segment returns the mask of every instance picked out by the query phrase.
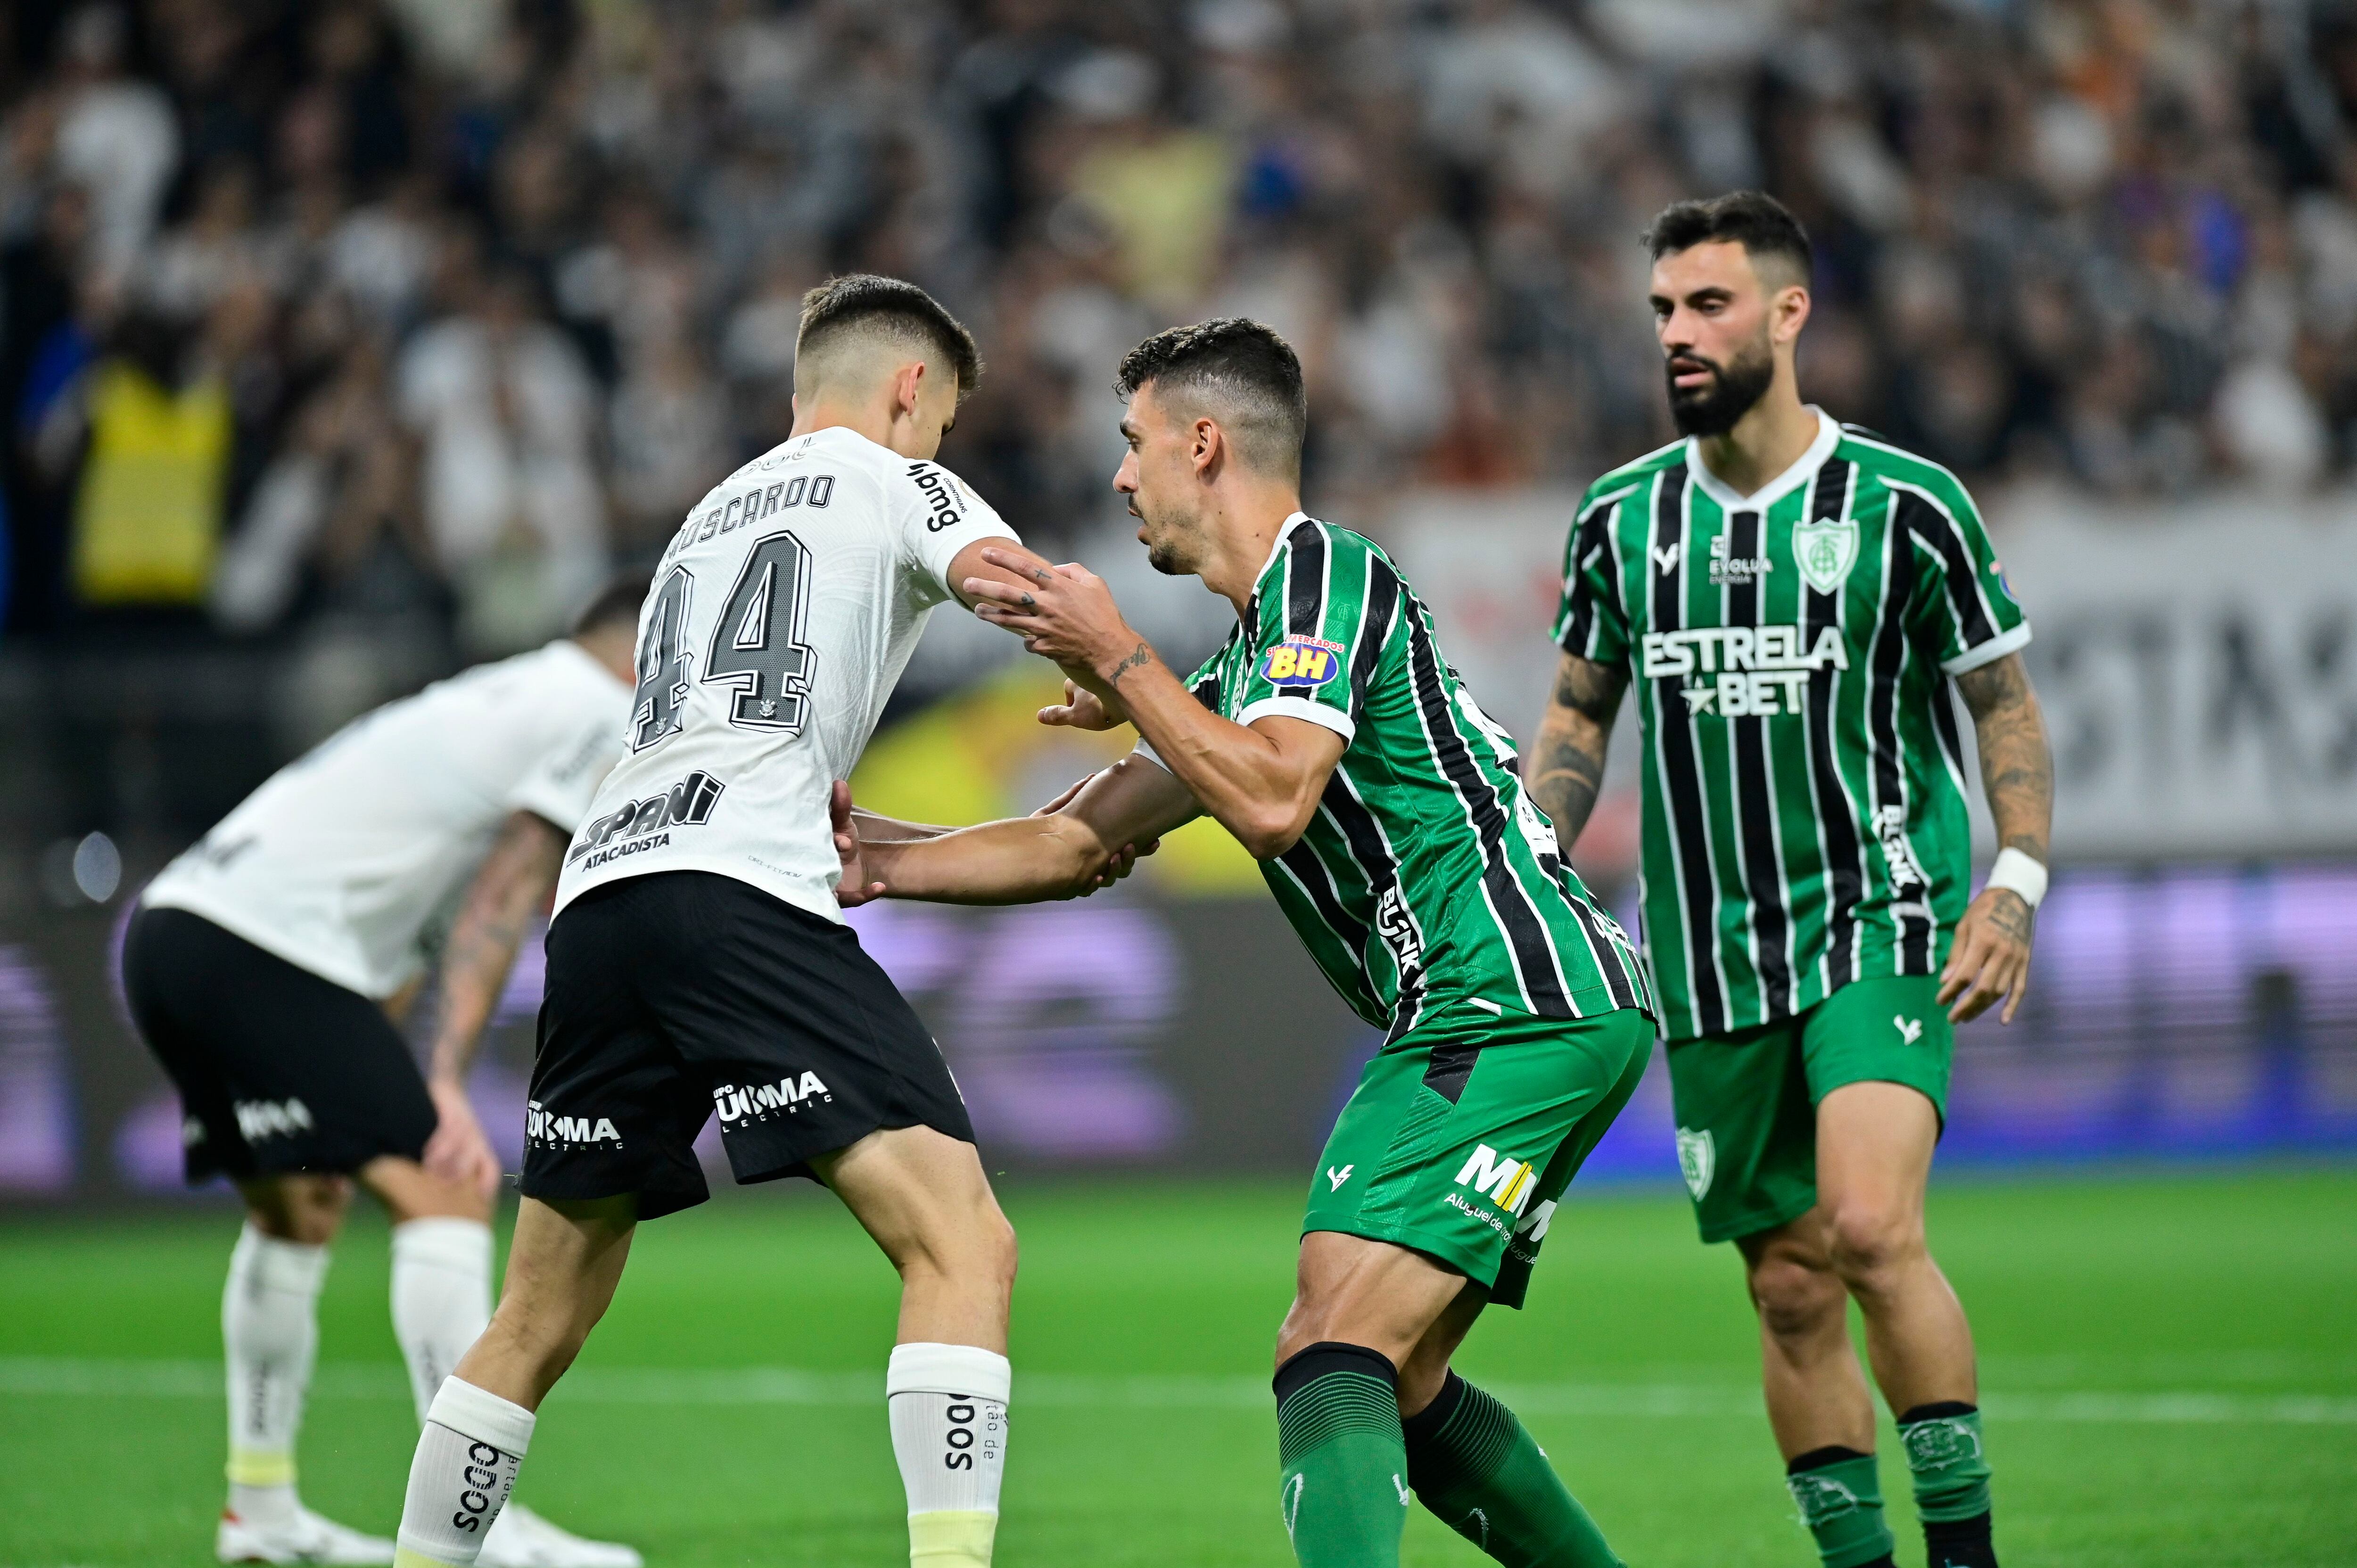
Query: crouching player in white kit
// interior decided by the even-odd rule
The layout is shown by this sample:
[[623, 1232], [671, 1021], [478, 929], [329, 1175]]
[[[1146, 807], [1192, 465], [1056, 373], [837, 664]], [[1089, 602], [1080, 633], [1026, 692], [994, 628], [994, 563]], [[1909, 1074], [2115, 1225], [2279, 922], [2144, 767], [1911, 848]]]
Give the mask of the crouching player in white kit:
[[[886, 278], [834, 279], [805, 296], [795, 363], [795, 427], [786, 442], [724, 480], [694, 510], [661, 561], [641, 618], [629, 753], [600, 789], [588, 825], [567, 850], [550, 939], [522, 1206], [504, 1293], [492, 1323], [436, 1398], [413, 1464], [398, 1542], [407, 1568], [475, 1563], [522, 1460], [542, 1402], [611, 1302], [636, 1224], [703, 1201], [708, 1193], [691, 1144], [714, 1111], [737, 1182], [807, 1176], [832, 1188], [873, 1236], [904, 1280], [887, 1388], [891, 1439], [906, 1487], [912, 1562], [923, 1568], [981, 1568], [992, 1554], [1007, 1431], [1006, 1326], [1017, 1243], [985, 1176], [963, 1101], [934, 1041], [837, 912], [843, 788], [931, 614], [1013, 533], [968, 488], [931, 460], [979, 369], [970, 334], [920, 288]], [[1042, 857], [1027, 898], [1081, 893], [1126, 868], [1127, 856], [1092, 849]], [[1032, 819], [1053, 840], [1065, 819]]]
[[[354, 1177], [392, 1214], [392, 1315], [420, 1413], [490, 1316], [492, 1240], [488, 1222], [500, 1174], [462, 1086], [525, 927], [553, 889], [564, 847], [621, 747], [640, 580], [616, 582], [586, 610], [571, 638], [462, 674], [364, 716], [268, 781], [145, 888], [127, 931], [122, 978], [138, 1029], [180, 1090], [189, 1181], [229, 1176], [249, 1206], [222, 1302], [230, 1418], [229, 1499], [216, 1541], [221, 1561], [391, 1563], [394, 1543], [333, 1524], [301, 1505], [294, 1450], [317, 1340], [316, 1303]], [[525, 1510], [510, 1510], [481, 1559], [506, 1568], [637, 1568], [636, 1551], [574, 1537]], [[456, 902], [439, 966], [441, 1000], [428, 1081], [394, 1026], [425, 965], [425, 945]]]

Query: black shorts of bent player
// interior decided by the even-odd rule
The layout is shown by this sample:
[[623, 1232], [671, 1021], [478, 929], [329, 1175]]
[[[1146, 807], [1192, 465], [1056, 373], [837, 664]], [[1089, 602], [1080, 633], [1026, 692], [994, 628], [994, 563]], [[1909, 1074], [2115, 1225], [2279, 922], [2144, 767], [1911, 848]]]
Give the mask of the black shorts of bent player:
[[186, 1177], [192, 1186], [218, 1175], [241, 1178], [303, 1172], [350, 1174], [383, 1155], [419, 1160], [438, 1119], [409, 1047], [377, 1003], [285, 961], [188, 910], [140, 908], [130, 920], [123, 957], [123, 981], [134, 1023], [181, 1094]]
[[522, 1193], [546, 1201], [637, 1195], [637, 1218], [653, 1219], [704, 1201], [710, 1194], [693, 1146], [706, 1120], [717, 1113], [730, 1169], [740, 1185], [813, 1173], [807, 1162], [879, 1130], [924, 1125], [969, 1144], [974, 1138], [964, 1103], [934, 1040], [854, 932], [723, 875], [682, 870], [631, 877], [590, 889], [559, 913], [548, 933], [546, 986], [528, 1112]]

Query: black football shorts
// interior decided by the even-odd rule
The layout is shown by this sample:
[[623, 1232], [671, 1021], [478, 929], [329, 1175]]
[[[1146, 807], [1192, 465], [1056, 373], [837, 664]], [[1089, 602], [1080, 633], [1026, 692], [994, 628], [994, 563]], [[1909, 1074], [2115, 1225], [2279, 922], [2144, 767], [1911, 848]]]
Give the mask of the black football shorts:
[[729, 1166], [740, 1185], [811, 1173], [810, 1158], [845, 1148], [875, 1130], [925, 1125], [969, 1144], [974, 1137], [963, 1099], [933, 1038], [853, 931], [724, 875], [683, 870], [629, 877], [587, 891], [560, 912], [548, 932], [546, 982], [530, 1099], [522, 1192], [544, 1199], [592, 1199], [635, 1193], [639, 1219], [652, 1219], [704, 1201], [710, 1194], [692, 1145], [709, 1117], [717, 1114]]
[[278, 957], [190, 911], [141, 908], [130, 920], [123, 957], [123, 983], [135, 1024], [181, 1093], [187, 1178], [193, 1185], [218, 1174], [238, 1178], [296, 1172], [351, 1173], [382, 1155], [419, 1160], [438, 1118], [409, 1047], [378, 1004]]

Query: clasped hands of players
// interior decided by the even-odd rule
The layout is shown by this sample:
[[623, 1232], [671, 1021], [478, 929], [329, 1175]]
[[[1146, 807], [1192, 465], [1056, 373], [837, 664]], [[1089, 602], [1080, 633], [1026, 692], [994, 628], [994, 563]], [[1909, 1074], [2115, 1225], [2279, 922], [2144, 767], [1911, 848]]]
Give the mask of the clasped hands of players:
[[1067, 703], [1040, 710], [1041, 723], [1102, 731], [1130, 722], [1115, 689], [1123, 674], [1155, 659], [1150, 647], [1127, 624], [1104, 581], [1076, 563], [1044, 568], [1008, 552], [985, 548], [984, 560], [1024, 580], [1020, 584], [971, 576], [961, 586], [979, 618], [1016, 633], [1028, 651], [1054, 661], [1067, 672]]

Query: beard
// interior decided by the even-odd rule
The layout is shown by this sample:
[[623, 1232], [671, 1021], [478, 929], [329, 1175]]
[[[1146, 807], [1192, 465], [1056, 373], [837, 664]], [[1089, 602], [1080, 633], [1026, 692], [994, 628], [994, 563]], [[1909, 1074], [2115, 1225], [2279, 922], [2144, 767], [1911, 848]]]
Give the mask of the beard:
[[1679, 366], [1704, 365], [1713, 372], [1704, 387], [1691, 391], [1678, 388], [1674, 379], [1677, 370], [1665, 366], [1671, 413], [1678, 432], [1686, 436], [1714, 436], [1727, 434], [1764, 395], [1774, 379], [1774, 359], [1764, 335], [1723, 367], [1692, 352], [1680, 357]]
[[1142, 526], [1150, 566], [1160, 575], [1174, 576], [1194, 575], [1199, 569], [1202, 552], [1195, 547], [1200, 542], [1200, 528], [1189, 519], [1166, 517], [1159, 524], [1149, 524], [1143, 511], [1133, 499], [1129, 510]]

